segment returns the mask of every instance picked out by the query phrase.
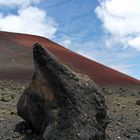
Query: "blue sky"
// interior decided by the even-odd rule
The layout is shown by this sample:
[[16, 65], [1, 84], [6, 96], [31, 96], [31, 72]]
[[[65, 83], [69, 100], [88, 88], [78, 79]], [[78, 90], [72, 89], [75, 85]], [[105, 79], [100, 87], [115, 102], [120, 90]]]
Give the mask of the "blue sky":
[[0, 0], [0, 30], [6, 31], [17, 32], [39, 35], [44, 36], [70, 49], [91, 59], [113, 68], [136, 78], [140, 80], [140, 26], [140, 9], [139, 11], [140, 4], [139, 0], [121, 0], [18, 0], [9, 0], [11, 1]]

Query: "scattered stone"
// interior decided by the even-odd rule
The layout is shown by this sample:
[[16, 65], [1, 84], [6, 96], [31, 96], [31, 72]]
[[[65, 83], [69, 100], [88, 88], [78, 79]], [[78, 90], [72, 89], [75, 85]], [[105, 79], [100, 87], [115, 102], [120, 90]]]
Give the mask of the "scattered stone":
[[13, 94], [11, 94], [11, 98], [14, 99], [16, 96]]
[[18, 132], [14, 132], [12, 136], [12, 138], [18, 138], [19, 137], [19, 133]]
[[17, 114], [15, 110], [10, 113], [12, 115], [13, 115]]
[[117, 139], [120, 139], [122, 137], [118, 136]]
[[140, 100], [139, 98], [136, 102], [136, 105], [140, 105]]
[[136, 113], [136, 116], [139, 116], [139, 113]]
[[109, 88], [104, 88], [106, 87], [102, 88], [102, 92], [106, 95], [110, 95], [114, 92]]
[[0, 118], [0, 121], [4, 121], [5, 119], [4, 118]]
[[124, 133], [124, 136], [130, 139], [131, 137], [129, 133]]
[[137, 132], [140, 133], [140, 128], [136, 128]]
[[122, 124], [120, 122], [116, 122], [118, 123], [116, 124], [121, 126]]
[[15, 62], [15, 59], [12, 59], [12, 62]]
[[122, 108], [126, 108], [126, 106], [124, 105], [122, 105]]
[[121, 106], [121, 104], [117, 102], [116, 104], [117, 106]]
[[8, 102], [12, 100], [12, 98], [10, 94], [6, 94], [1, 97], [1, 101], [6, 102]]

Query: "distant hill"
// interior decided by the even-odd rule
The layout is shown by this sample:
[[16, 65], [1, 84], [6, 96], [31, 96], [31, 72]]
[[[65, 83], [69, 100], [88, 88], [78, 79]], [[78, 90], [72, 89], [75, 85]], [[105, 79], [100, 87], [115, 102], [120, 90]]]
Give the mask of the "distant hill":
[[15, 33], [4, 32], [0, 32], [0, 79], [24, 80], [30, 80], [32, 76], [33, 70], [32, 47], [34, 43], [39, 42], [46, 48], [57, 58], [64, 64], [76, 72], [78, 72], [87, 75], [96, 82], [99, 86], [116, 87], [125, 87], [140, 88], [140, 81], [125, 74], [119, 72], [110, 68], [99, 63], [84, 57], [72, 51], [67, 49], [60, 45], [51, 41], [51, 40], [42, 37], [31, 35]]

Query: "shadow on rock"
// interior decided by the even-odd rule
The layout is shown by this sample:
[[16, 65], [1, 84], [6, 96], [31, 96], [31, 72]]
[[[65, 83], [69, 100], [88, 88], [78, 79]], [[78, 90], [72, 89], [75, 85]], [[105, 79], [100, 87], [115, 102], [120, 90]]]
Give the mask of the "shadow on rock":
[[31, 124], [30, 124], [25, 121], [21, 121], [23, 122], [20, 122], [15, 125], [15, 129], [14, 132], [15, 132], [13, 136], [15, 139], [19, 133], [22, 137], [23, 136], [24, 137], [20, 140], [45, 140], [42, 138], [42, 134], [38, 132], [33, 128]]

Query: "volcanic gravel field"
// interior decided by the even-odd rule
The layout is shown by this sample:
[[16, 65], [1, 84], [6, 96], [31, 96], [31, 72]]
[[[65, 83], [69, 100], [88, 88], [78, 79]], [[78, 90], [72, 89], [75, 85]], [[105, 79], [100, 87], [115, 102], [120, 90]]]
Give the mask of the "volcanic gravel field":
[[[140, 140], [140, 104], [139, 106], [138, 101], [140, 98], [140, 92], [134, 91], [124, 88], [115, 89], [107, 88], [103, 88], [102, 90], [105, 97], [108, 110], [108, 113], [110, 122], [106, 130], [107, 138], [107, 140]], [[20, 96], [25, 88], [29, 83], [28, 81], [24, 82], [4, 81], [0, 81], [0, 140], [41, 140], [40, 134], [39, 134], [35, 131], [25, 122], [18, 116], [17, 117], [16, 108], [16, 104]]]

